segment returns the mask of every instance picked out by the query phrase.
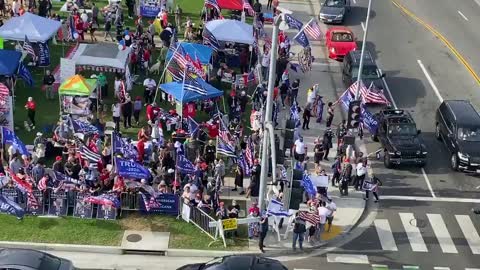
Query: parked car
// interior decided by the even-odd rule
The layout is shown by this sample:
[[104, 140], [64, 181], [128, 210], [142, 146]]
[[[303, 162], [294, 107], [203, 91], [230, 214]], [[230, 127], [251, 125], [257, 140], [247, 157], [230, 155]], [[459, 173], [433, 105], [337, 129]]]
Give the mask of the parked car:
[[218, 257], [206, 263], [193, 264], [189, 264], [181, 267], [176, 270], [288, 270], [288, 268], [283, 265], [278, 261], [273, 259], [262, 257], [254, 255], [232, 255], [230, 256]]
[[40, 251], [34, 250], [25, 249], [7, 248], [0, 248], [0, 269], [19, 270], [73, 270], [77, 269], [74, 267], [72, 262], [66, 259], [54, 256]]
[[350, 11], [350, 0], [325, 0], [320, 10], [319, 19], [325, 23], [338, 23], [340, 24], [344, 22], [347, 12]]
[[374, 137], [375, 141], [379, 140], [384, 151], [384, 166], [390, 169], [393, 165], [408, 164], [413, 164], [421, 167], [426, 164], [427, 156], [426, 147], [419, 136], [420, 132], [417, 128], [412, 116], [407, 112], [403, 110], [393, 109], [384, 109], [377, 114], [376, 118], [378, 122], [378, 129]]
[[435, 137], [439, 140], [443, 141], [450, 154], [450, 162], [452, 170], [480, 173], [480, 116], [476, 110], [470, 102], [466, 100], [444, 100], [437, 110], [436, 115], [436, 120]]
[[[386, 76], [377, 66], [375, 61], [369, 51], [365, 51], [364, 56], [363, 66], [362, 73], [362, 80], [368, 88], [372, 82], [376, 89], [380, 90], [384, 89], [382, 78]], [[346, 54], [344, 58], [342, 69], [342, 79], [345, 86], [347, 88], [351, 86], [353, 82], [357, 81], [360, 63], [361, 55], [361, 50], [353, 50]]]
[[353, 50], [357, 49], [356, 39], [353, 33], [349, 28], [341, 26], [336, 26], [338, 27], [333, 27], [329, 29], [326, 33], [326, 46], [329, 54], [329, 58], [337, 60], [343, 60], [346, 54]]

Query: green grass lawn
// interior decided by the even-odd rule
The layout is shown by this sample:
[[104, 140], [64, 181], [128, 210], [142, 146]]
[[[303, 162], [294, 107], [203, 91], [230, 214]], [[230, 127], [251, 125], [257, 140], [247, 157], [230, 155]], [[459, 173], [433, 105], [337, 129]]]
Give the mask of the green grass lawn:
[[[1, 214], [0, 217], [0, 222], [2, 229], [0, 231], [0, 241], [34, 242], [39, 243], [55, 243], [112, 246], [120, 246], [124, 230], [135, 230], [165, 232], [171, 232], [169, 248], [200, 249], [223, 250], [223, 244], [219, 241], [210, 246], [208, 246], [213, 240], [202, 232], [195, 226], [175, 217], [154, 215], [148, 216], [144, 216], [137, 214], [133, 214], [116, 221], [110, 221], [86, 219], [80, 219], [71, 217], [57, 218], [42, 218], [30, 216], [25, 216], [24, 220], [18, 220], [13, 216]], [[243, 250], [248, 248], [248, 241], [246, 237], [246, 227], [240, 230], [240, 238], [229, 238], [227, 244], [227, 249], [232, 250]]]

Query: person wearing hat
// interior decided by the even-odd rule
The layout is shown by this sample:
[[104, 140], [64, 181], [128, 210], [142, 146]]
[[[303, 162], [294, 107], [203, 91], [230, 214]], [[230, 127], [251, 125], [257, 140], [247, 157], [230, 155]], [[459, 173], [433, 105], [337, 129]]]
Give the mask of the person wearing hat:
[[296, 251], [296, 245], [298, 239], [298, 241], [300, 250], [303, 251], [303, 243], [306, 231], [306, 223], [304, 219], [300, 217], [298, 211], [295, 215], [295, 218], [293, 222], [293, 240], [292, 247], [293, 251]]
[[260, 231], [259, 244], [259, 248], [262, 253], [266, 253], [265, 252], [264, 248], [267, 247], [264, 245], [264, 241], [267, 235], [269, 226], [268, 220], [268, 216], [266, 211], [264, 210], [261, 217], [260, 222]]
[[329, 160], [328, 157], [330, 149], [333, 147], [333, 139], [334, 135], [333, 132], [330, 127], [327, 127], [327, 128], [323, 136], [323, 144], [325, 153], [324, 158], [324, 159], [328, 161]]
[[55, 160], [52, 166], [52, 170], [55, 172], [64, 173], [64, 168], [63, 161], [61, 156], [57, 156], [56, 155]]
[[209, 165], [213, 163], [215, 159], [216, 149], [216, 147], [213, 140], [209, 140], [208, 144], [205, 146], [204, 151], [205, 158], [205, 162]]
[[32, 97], [28, 97], [27, 101], [25, 105], [26, 111], [27, 109], [27, 114], [29, 122], [29, 126], [31, 129], [35, 129], [35, 120], [36, 104]]

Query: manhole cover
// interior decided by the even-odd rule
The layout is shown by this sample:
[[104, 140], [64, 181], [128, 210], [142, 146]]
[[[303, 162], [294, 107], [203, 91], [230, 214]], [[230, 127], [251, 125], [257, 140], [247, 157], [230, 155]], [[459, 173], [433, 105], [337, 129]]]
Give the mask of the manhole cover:
[[424, 228], [426, 226], [426, 222], [424, 220], [420, 219], [411, 219], [409, 223], [413, 226], [420, 228]]
[[141, 235], [137, 234], [131, 234], [127, 236], [126, 239], [129, 242], [139, 242], [141, 239], [142, 241], [142, 239]]

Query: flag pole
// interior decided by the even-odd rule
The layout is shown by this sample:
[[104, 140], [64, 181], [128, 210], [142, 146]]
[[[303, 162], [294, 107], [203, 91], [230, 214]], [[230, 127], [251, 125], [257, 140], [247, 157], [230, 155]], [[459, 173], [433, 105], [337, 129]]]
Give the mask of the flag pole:
[[[180, 46], [180, 43], [178, 43], [177, 46], [172, 54], [171, 58], [170, 58], [165, 66], [159, 81], [157, 85], [157, 88], [155, 93], [154, 102], [156, 102], [157, 94], [158, 94], [158, 90], [162, 81], [163, 80], [167, 69], [171, 62], [174, 58], [175, 57], [173, 57], [178, 50]], [[171, 43], [174, 39], [174, 35], [172, 35]], [[168, 51], [167, 52], [168, 54]]]
[[369, 0], [365, 25], [365, 31], [363, 37], [360, 60], [358, 73], [357, 80], [357, 87], [355, 95], [355, 100], [359, 100], [360, 98], [360, 86], [362, 78], [363, 67], [364, 61], [364, 55], [366, 47], [366, 42], [368, 31], [370, 15], [371, 10], [372, 0]]

